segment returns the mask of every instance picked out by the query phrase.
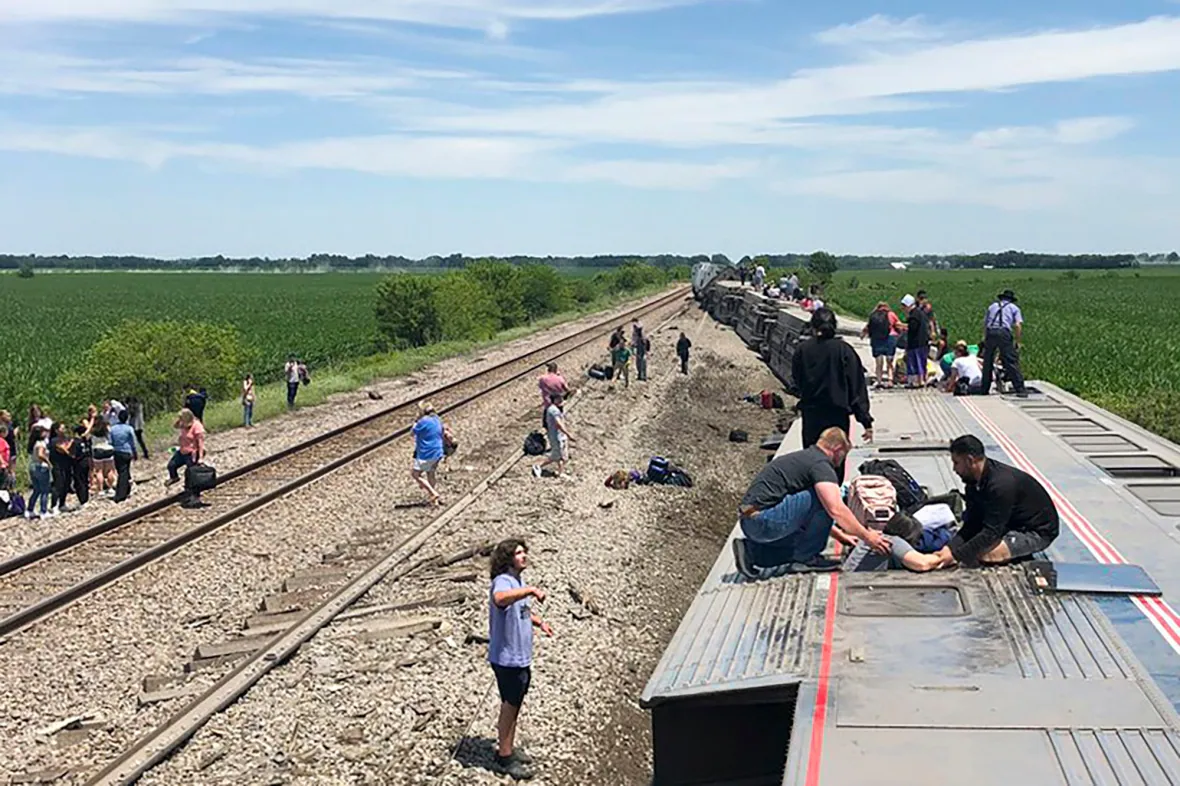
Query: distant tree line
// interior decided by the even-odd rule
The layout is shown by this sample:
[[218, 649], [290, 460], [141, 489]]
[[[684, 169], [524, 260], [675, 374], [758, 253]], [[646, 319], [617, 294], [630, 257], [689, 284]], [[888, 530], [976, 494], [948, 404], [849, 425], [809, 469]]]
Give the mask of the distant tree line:
[[[459, 253], [415, 259], [393, 255], [382, 256], [370, 254], [357, 257], [320, 253], [301, 258], [236, 258], [223, 256], [165, 259], [138, 256], [0, 255], [0, 270], [20, 270], [31, 276], [33, 270], [155, 270], [334, 271], [442, 269], [459, 270], [488, 257], [473, 258]], [[1165, 254], [1040, 254], [1010, 250], [998, 253], [900, 256], [839, 255], [834, 257], [838, 268], [842, 270], [885, 268], [894, 263], [937, 268], [984, 268], [1100, 269], [1136, 267], [1143, 264], [1180, 262], [1180, 256], [1175, 251]], [[577, 257], [551, 256], [510, 256], [494, 258], [518, 266], [541, 264], [557, 268], [617, 268], [629, 262], [638, 262], [665, 270], [677, 267], [691, 267], [699, 262], [733, 264], [725, 254], [670, 255], [616, 255]], [[780, 269], [805, 269], [808, 265], [811, 253], [745, 255], [738, 263]]]
[[[237, 258], [221, 256], [168, 259], [134, 256], [0, 255], [0, 270], [177, 270], [314, 271], [326, 270], [349, 271], [372, 270], [461, 269], [486, 257], [475, 258], [456, 253], [446, 256], [435, 255], [419, 259], [412, 259], [401, 256], [381, 256], [370, 254], [358, 257], [321, 253], [302, 258]], [[643, 263], [665, 270], [710, 261], [710, 255], [701, 254], [692, 256], [664, 255], [604, 255], [584, 257], [556, 257], [510, 256], [496, 259], [518, 266], [541, 264], [556, 268], [617, 268], [629, 262]]]

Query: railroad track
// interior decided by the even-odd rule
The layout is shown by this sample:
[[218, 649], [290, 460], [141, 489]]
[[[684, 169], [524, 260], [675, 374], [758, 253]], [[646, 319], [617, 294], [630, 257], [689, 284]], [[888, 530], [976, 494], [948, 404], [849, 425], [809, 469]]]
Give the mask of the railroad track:
[[181, 495], [172, 495], [104, 521], [92, 527], [0, 563], [0, 628], [0, 637], [7, 637], [40, 621], [84, 597], [283, 496], [408, 434], [416, 417], [416, 402], [429, 397], [441, 414], [452, 411], [524, 377], [555, 358], [588, 345], [631, 318], [656, 311], [683, 298], [689, 289], [682, 288], [561, 339], [445, 385], [423, 392], [419, 396], [221, 475], [216, 488], [202, 496], [209, 507], [197, 509], [181, 508]]
[[[418, 557], [422, 549], [450, 524], [458, 520], [466, 509], [524, 458], [518, 449], [512, 451], [486, 476], [439, 515], [400, 540], [351, 576], [346, 583], [309, 608], [303, 609], [296, 620], [274, 632], [266, 642], [253, 645], [248, 656], [205, 692], [161, 724], [140, 738], [86, 781], [87, 786], [129, 786], [176, 751], [213, 717], [234, 703], [270, 671], [293, 657], [303, 645], [381, 582], [401, 581], [424, 566], [438, 563], [435, 557]], [[679, 292], [590, 329], [594, 335], [566, 351], [582, 346], [600, 336], [610, 325], [628, 319], [635, 313], [650, 313], [670, 304], [685, 293]], [[684, 311], [682, 307], [650, 332], [654, 334]]]

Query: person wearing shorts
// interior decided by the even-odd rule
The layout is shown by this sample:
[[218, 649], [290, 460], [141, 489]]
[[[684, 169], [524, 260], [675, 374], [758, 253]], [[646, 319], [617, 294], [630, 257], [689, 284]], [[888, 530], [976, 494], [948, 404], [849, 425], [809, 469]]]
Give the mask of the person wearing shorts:
[[429, 504], [435, 506], [441, 505], [441, 496], [438, 491], [436, 473], [439, 463], [444, 456], [444, 435], [445, 429], [432, 404], [428, 402], [419, 402], [419, 416], [412, 429], [415, 441], [415, 446], [411, 476], [428, 495]]
[[491, 585], [489, 591], [489, 633], [488, 660], [494, 673], [501, 702], [497, 727], [497, 745], [492, 770], [518, 780], [527, 780], [533, 776], [528, 767], [532, 758], [515, 745], [516, 727], [522, 705], [530, 685], [534, 626], [550, 637], [554, 631], [532, 610], [532, 601], [545, 602], [545, 591], [523, 583], [522, 573], [528, 566], [528, 547], [523, 540], [512, 538], [500, 542], [493, 551], [491, 559]]
[[954, 470], [966, 484], [964, 525], [945, 548], [936, 553], [940, 560], [939, 567], [961, 564], [969, 566], [1003, 564], [1028, 558], [1047, 549], [1055, 540], [1060, 530], [1059, 516], [1051, 497], [1042, 485], [1028, 473], [986, 457], [982, 442], [974, 435], [964, 435], [951, 442], [950, 449]]
[[564, 474], [565, 464], [568, 459], [568, 443], [574, 439], [565, 425], [565, 418], [562, 406], [564, 399], [560, 393], [553, 393], [550, 398], [550, 403], [546, 410], [545, 421], [550, 452], [543, 461], [532, 467], [532, 472], [535, 477], [541, 477], [546, 466], [555, 465], [558, 476]]

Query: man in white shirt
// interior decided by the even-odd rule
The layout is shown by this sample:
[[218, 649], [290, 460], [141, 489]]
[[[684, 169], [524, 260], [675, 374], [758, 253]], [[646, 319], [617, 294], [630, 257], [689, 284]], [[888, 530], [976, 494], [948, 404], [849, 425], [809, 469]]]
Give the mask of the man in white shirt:
[[944, 392], [952, 392], [958, 395], [971, 395], [978, 394], [982, 389], [982, 373], [981, 362], [978, 357], [970, 355], [966, 341], [958, 341], [954, 347], [954, 358], [944, 386]]

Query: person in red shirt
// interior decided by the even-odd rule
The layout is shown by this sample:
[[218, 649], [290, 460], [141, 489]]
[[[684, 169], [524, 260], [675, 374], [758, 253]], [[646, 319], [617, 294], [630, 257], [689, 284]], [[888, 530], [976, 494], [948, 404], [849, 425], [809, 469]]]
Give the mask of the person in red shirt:
[[0, 489], [8, 489], [10, 485], [11, 456], [9, 445], [7, 440], [8, 434], [8, 425], [0, 421]]
[[571, 392], [565, 378], [558, 372], [558, 365], [555, 361], [547, 364], [547, 373], [541, 376], [538, 382], [542, 400], [542, 414], [543, 428], [545, 424], [545, 413], [548, 407], [552, 402], [552, 396], [556, 394], [566, 397]]

